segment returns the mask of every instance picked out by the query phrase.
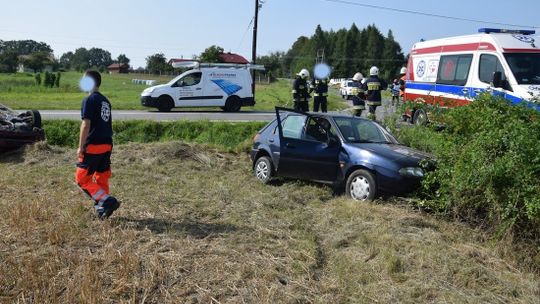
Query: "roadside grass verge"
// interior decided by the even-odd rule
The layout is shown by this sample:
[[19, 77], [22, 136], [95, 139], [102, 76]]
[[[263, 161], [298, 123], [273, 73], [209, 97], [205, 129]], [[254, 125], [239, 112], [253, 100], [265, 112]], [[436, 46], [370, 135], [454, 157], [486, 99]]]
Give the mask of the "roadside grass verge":
[[[74, 72], [62, 73], [60, 88], [48, 88], [36, 86], [33, 74], [0, 74], [0, 103], [15, 109], [64, 110], [78, 110], [85, 95], [77, 86], [82, 73]], [[140, 105], [140, 94], [147, 86], [134, 84], [130, 81], [135, 78], [157, 80], [160, 85], [172, 80], [173, 76], [163, 76], [132, 74], [109, 74], [103, 73], [101, 92], [111, 101], [114, 110], [138, 110], [149, 109]], [[257, 84], [256, 98], [257, 104], [253, 107], [246, 107], [243, 109], [259, 111], [273, 110], [275, 106], [287, 106], [292, 107], [291, 86], [290, 81], [281, 79], [276, 82], [269, 84]], [[339, 110], [348, 107], [337, 94], [329, 94], [329, 110]], [[309, 108], [312, 109], [312, 100]], [[191, 110], [187, 108], [181, 110]]]
[[112, 191], [123, 203], [121, 209], [109, 221], [93, 220], [90, 204], [73, 184], [74, 150], [39, 144], [0, 160], [0, 206], [5, 212], [0, 221], [0, 302], [71, 303], [77, 302], [220, 303], [442, 303], [536, 303], [540, 295], [540, 280], [509, 246], [492, 242], [479, 230], [416, 211], [401, 205], [382, 203], [357, 203], [342, 197], [334, 197], [331, 188], [310, 183], [278, 181], [272, 185], [262, 185], [253, 178], [249, 162], [244, 154], [232, 154], [193, 144], [170, 142], [149, 144], [134, 143], [117, 146], [113, 155]]
[[[113, 126], [114, 136], [113, 138], [115, 145], [125, 144], [133, 142], [142, 143], [146, 143], [172, 141], [183, 141], [204, 144], [217, 147], [227, 151], [248, 151], [253, 137], [266, 123], [262, 122], [240, 122], [236, 123], [226, 122], [194, 121], [179, 121], [167, 122], [145, 121], [114, 121]], [[78, 145], [78, 138], [80, 122], [72, 120], [50, 120], [43, 122], [48, 144], [65, 147], [76, 148]]]

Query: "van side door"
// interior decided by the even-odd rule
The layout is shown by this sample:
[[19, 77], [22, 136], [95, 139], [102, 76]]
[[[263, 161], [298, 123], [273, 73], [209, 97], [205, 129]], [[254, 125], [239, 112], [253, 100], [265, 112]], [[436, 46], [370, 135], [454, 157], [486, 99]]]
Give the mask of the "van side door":
[[176, 97], [175, 98], [175, 102], [176, 106], [180, 107], [185, 106], [196, 106], [200, 103], [203, 93], [203, 77], [202, 72], [194, 72], [184, 76], [175, 83], [172, 87], [174, 89]]

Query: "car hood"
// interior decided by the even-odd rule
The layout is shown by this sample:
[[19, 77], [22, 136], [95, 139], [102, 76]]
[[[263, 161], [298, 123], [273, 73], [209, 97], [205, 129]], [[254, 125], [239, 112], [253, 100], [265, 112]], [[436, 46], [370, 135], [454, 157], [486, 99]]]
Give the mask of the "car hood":
[[351, 144], [350, 146], [354, 148], [354, 149], [367, 151], [384, 158], [394, 161], [402, 161], [418, 163], [420, 161], [426, 159], [431, 158], [429, 154], [407, 147], [402, 145], [394, 144], [386, 144], [364, 143], [359, 144]]

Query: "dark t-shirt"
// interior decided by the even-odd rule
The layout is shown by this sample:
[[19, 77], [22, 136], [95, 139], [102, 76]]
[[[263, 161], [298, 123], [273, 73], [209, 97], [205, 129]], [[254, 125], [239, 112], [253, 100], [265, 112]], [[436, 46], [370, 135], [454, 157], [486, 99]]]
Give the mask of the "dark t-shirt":
[[111, 105], [107, 98], [98, 92], [94, 92], [87, 97], [82, 101], [81, 114], [81, 119], [87, 119], [91, 121], [90, 131], [85, 145], [92, 144], [112, 144], [112, 137], [113, 133], [112, 128], [112, 124]]

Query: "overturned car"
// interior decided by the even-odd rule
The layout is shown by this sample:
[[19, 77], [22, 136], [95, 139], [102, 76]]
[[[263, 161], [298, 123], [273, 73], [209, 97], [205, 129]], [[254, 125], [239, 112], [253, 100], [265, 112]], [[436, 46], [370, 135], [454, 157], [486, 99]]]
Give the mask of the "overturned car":
[[0, 105], [0, 153], [10, 150], [18, 148], [24, 145], [44, 140], [45, 136], [43, 129], [42, 130], [41, 116], [39, 112], [35, 110], [27, 111], [23, 113], [18, 113], [1, 104]]

